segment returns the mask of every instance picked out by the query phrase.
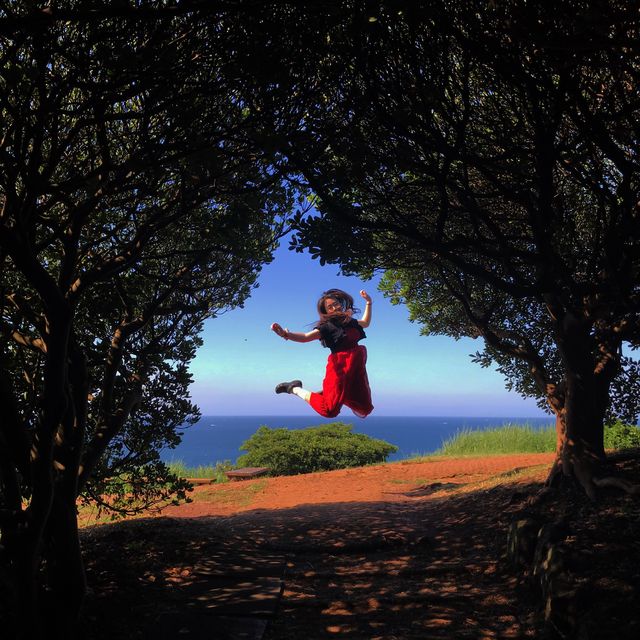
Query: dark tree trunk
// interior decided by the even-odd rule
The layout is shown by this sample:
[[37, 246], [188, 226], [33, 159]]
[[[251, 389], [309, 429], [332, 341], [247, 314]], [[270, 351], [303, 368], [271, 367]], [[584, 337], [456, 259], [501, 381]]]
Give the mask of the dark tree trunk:
[[605, 458], [603, 443], [605, 406], [598, 402], [594, 387], [598, 381], [591, 379], [572, 373], [567, 376], [565, 406], [556, 419], [556, 460], [549, 478], [551, 483], [557, 483], [560, 479], [560, 475], [575, 478], [591, 498], [595, 498], [595, 489], [592, 478]]
[[48, 620], [55, 632], [54, 636], [72, 640], [77, 637], [77, 625], [86, 590], [86, 581], [78, 533], [75, 500], [68, 500], [56, 495], [48, 524], [44, 557], [47, 577], [47, 592], [42, 604], [42, 617]]
[[44, 615], [55, 627], [58, 636], [72, 639], [77, 636], [77, 625], [86, 590], [86, 580], [78, 533], [76, 505], [80, 456], [85, 433], [87, 413], [88, 375], [85, 356], [73, 338], [70, 342], [69, 375], [70, 387], [68, 397], [67, 411], [62, 424], [63, 446], [55, 451], [56, 463], [63, 469], [57, 474], [53, 502], [46, 533], [45, 561], [48, 577], [47, 599], [44, 605]]
[[568, 313], [559, 329], [558, 345], [565, 365], [564, 396], [563, 408], [556, 414], [556, 460], [549, 477], [549, 483], [557, 483], [562, 476], [575, 478], [591, 498], [595, 498], [594, 479], [605, 460], [604, 441], [604, 422], [608, 405], [610, 383], [618, 370], [619, 362], [615, 348], [597, 342], [590, 332], [591, 326]]
[[56, 312], [48, 314], [50, 331], [47, 337], [47, 352], [44, 373], [41, 418], [36, 430], [31, 451], [32, 462], [30, 466], [32, 487], [30, 504], [25, 513], [26, 524], [20, 533], [15, 550], [14, 561], [14, 578], [19, 606], [17, 612], [20, 633], [18, 638], [39, 638], [47, 625], [41, 616], [42, 604], [38, 587], [41, 564], [54, 498], [54, 478], [53, 463], [54, 439], [68, 409], [68, 376], [67, 367], [71, 313], [64, 303]]
[[13, 613], [14, 638], [27, 640], [40, 638], [42, 634], [42, 620], [39, 614], [38, 587], [38, 575], [40, 566], [42, 537], [39, 529], [28, 523], [22, 531], [16, 541], [16, 545], [12, 550], [12, 579], [16, 600], [16, 607]]
[[585, 371], [580, 373], [568, 372], [566, 383], [567, 389], [564, 414], [566, 424], [564, 450], [574, 449], [596, 460], [604, 460], [605, 455], [603, 442], [604, 422], [607, 406], [602, 400], [602, 387], [608, 388], [608, 383], [594, 375], [592, 371]]

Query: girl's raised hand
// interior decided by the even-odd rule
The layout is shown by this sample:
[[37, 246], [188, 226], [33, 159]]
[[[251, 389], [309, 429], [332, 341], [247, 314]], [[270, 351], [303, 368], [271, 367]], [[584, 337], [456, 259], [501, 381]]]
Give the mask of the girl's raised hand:
[[270, 328], [273, 331], [279, 336], [283, 338], [285, 338], [288, 331], [287, 329], [283, 329], [278, 323], [273, 323]]
[[371, 302], [371, 298], [368, 293], [364, 290], [360, 290], [360, 292], [359, 292], [362, 298], [365, 299], [366, 302]]

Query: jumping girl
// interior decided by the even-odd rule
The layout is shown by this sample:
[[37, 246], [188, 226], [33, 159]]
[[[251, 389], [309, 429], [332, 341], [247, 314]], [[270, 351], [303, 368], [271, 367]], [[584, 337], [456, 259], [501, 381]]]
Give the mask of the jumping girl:
[[354, 306], [354, 301], [351, 295], [339, 289], [331, 289], [323, 293], [317, 304], [319, 320], [314, 329], [306, 333], [295, 333], [283, 328], [277, 323], [271, 324], [271, 329], [278, 335], [286, 340], [303, 343], [320, 340], [323, 346], [331, 350], [327, 364], [322, 392], [312, 392], [303, 388], [301, 380], [279, 383], [274, 392], [294, 394], [309, 403], [316, 412], [325, 417], [336, 417], [344, 404], [356, 415], [363, 418], [372, 413], [373, 407], [366, 369], [367, 352], [365, 347], [357, 343], [366, 336], [363, 328], [370, 326], [372, 299], [363, 289], [360, 294], [365, 301], [365, 310], [360, 320], [356, 320], [351, 316], [359, 311]]

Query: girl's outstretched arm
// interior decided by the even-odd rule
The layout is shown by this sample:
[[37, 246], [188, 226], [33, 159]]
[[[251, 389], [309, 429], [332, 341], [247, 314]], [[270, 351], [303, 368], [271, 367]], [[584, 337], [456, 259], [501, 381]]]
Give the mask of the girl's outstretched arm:
[[362, 327], [365, 328], [369, 326], [371, 322], [372, 299], [369, 295], [365, 290], [361, 290], [360, 293], [361, 297], [366, 301], [365, 310], [360, 320], [358, 320], [358, 324]]
[[318, 329], [315, 329], [310, 332], [305, 333], [297, 332], [292, 332], [287, 329], [283, 329], [278, 323], [273, 323], [271, 326], [271, 330], [284, 339], [302, 343], [310, 342], [320, 338], [320, 333]]

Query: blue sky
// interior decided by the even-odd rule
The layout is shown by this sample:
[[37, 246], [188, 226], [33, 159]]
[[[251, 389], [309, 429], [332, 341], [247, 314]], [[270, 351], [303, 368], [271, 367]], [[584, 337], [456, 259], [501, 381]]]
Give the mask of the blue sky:
[[205, 415], [315, 415], [303, 401], [292, 395], [276, 395], [273, 390], [278, 382], [301, 378], [305, 388], [320, 390], [328, 353], [318, 342], [303, 344], [285, 341], [269, 330], [271, 323], [276, 322], [293, 331], [309, 331], [316, 319], [316, 301], [324, 290], [336, 287], [346, 290], [360, 302], [359, 290], [365, 288], [373, 299], [372, 325], [367, 329], [368, 371], [375, 409], [373, 415], [411, 416], [536, 417], [545, 415], [537, 407], [534, 401], [506, 391], [503, 378], [497, 373], [472, 363], [468, 355], [480, 349], [482, 343], [468, 339], [457, 341], [447, 337], [427, 337], [419, 335], [419, 325], [408, 322], [407, 308], [390, 304], [377, 289], [377, 279], [366, 282], [353, 277], [340, 276], [337, 266], [321, 266], [307, 254], [298, 254], [288, 250], [288, 241], [284, 240], [272, 263], [263, 267], [258, 286], [243, 308], [230, 311], [206, 323], [203, 336], [204, 342], [190, 368], [195, 378], [190, 393]]

